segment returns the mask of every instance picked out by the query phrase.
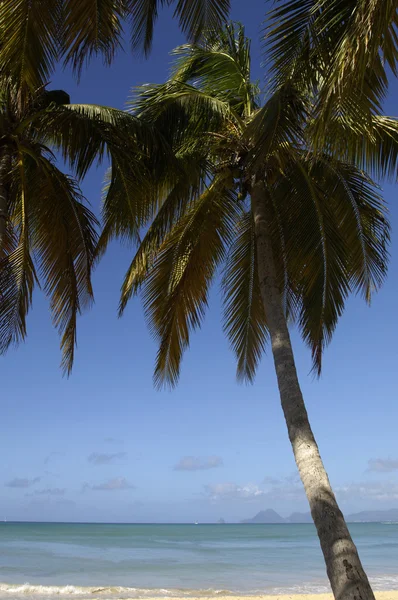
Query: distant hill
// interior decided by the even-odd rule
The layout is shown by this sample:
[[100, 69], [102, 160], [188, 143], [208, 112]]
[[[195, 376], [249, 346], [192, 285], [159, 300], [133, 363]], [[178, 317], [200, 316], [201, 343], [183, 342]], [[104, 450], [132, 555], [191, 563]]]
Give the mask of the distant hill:
[[346, 517], [346, 520], [350, 522], [379, 522], [394, 521], [398, 522], [398, 509], [390, 509], [388, 510], [364, 511], [356, 513], [351, 514]]
[[[252, 518], [246, 519], [240, 522], [246, 524], [256, 523], [260, 524], [287, 523], [313, 523], [312, 518], [310, 513], [302, 513], [294, 512], [287, 518], [281, 517], [277, 512], [272, 509], [268, 509], [259, 512]], [[398, 522], [398, 509], [388, 509], [390, 510], [368, 511], [364, 511], [347, 515], [345, 520], [348, 522], [387, 522], [391, 521]]]
[[243, 520], [242, 523], [250, 524], [251, 523], [261, 523], [265, 524], [280, 523], [284, 523], [286, 522], [284, 518], [280, 516], [277, 512], [271, 509], [267, 509], [259, 512], [252, 518]]

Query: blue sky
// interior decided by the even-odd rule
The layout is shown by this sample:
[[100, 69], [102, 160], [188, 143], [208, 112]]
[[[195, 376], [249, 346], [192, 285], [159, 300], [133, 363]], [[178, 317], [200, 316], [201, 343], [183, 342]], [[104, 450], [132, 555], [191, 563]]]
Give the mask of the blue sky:
[[[307, 511], [306, 501], [295, 475], [295, 467], [282, 415], [270, 353], [264, 358], [254, 386], [236, 384], [234, 359], [220, 328], [220, 291], [213, 289], [210, 308], [204, 326], [194, 337], [184, 360], [180, 385], [172, 392], [156, 392], [151, 383], [156, 347], [147, 330], [139, 301], [132, 302], [122, 320], [116, 318], [119, 288], [132, 251], [114, 243], [94, 275], [96, 302], [94, 308], [79, 320], [77, 359], [71, 379], [61, 378], [58, 334], [52, 329], [46, 298], [37, 292], [28, 323], [27, 343], [2, 358], [2, 417], [0, 421], [0, 445], [3, 459], [0, 468], [0, 518], [17, 520], [130, 521], [189, 521], [237, 520], [251, 516], [261, 509], [272, 507], [284, 515], [294, 510]], [[324, 361], [324, 373], [319, 381], [312, 379], [309, 353], [294, 331], [293, 338], [300, 378], [313, 428], [332, 483], [344, 510], [398, 507], [398, 450], [396, 445], [398, 414], [396, 301], [398, 289], [397, 203], [395, 186], [384, 185], [385, 197], [389, 200], [393, 230], [392, 256], [388, 281], [369, 309], [359, 298], [350, 300]], [[102, 67], [101, 61], [92, 61], [78, 85], [69, 72], [57, 72], [50, 87], [67, 89], [73, 102], [93, 102], [122, 108], [133, 85], [164, 80], [170, 62], [169, 51], [184, 40], [167, 12], [158, 21], [152, 54], [147, 61], [121, 53], [111, 69]], [[244, 3], [234, 0], [232, 18], [243, 22], [253, 40], [253, 78], [262, 78], [259, 33], [267, 5], [255, 0]], [[92, 170], [81, 187], [98, 212], [104, 169]], [[393, 80], [385, 111], [394, 116], [398, 86]]]

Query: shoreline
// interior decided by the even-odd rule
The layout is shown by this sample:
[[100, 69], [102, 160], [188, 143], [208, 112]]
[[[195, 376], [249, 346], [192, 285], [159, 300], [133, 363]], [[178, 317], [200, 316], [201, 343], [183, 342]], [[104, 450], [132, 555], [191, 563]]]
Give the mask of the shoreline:
[[[306, 593], [285, 594], [243, 595], [223, 595], [209, 596], [203, 595], [195, 597], [196, 596], [189, 596], [189, 600], [214, 600], [215, 597], [218, 600], [334, 600], [333, 592], [308, 594]], [[398, 600], [398, 590], [384, 590], [382, 591], [374, 591], [376, 600]], [[159, 597], [137, 596], [133, 600], [159, 600]], [[165, 595], [162, 599], [181, 600], [181, 596]]]
[[[181, 593], [183, 590], [169, 590], [163, 589], [161, 595], [156, 595], [155, 590], [111, 587], [84, 587], [77, 588], [71, 585], [59, 586], [48, 586], [24, 584], [14, 584], [0, 583], [0, 600], [12, 597], [16, 600], [24, 598], [38, 598], [52, 600], [68, 600], [72, 597], [83, 600], [334, 600], [333, 592], [297, 593], [277, 593], [256, 594], [233, 593], [225, 591], [210, 593], [203, 590], [203, 592], [191, 590], [191, 594]], [[376, 600], [398, 600], [398, 589], [374, 591]]]

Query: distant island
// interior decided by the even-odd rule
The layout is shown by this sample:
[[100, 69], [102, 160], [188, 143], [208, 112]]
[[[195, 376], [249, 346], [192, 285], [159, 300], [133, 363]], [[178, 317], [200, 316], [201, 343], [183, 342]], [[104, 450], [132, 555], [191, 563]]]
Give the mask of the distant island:
[[398, 508], [394, 508], [396, 509], [382, 510], [364, 511], [348, 515], [347, 520], [351, 522], [398, 522]]
[[[241, 523], [246, 524], [278, 524], [283, 523], [287, 524], [292, 523], [312, 523], [312, 518], [310, 513], [303, 513], [295, 512], [285, 519], [272, 509], [266, 509], [257, 513], [254, 517], [242, 520]], [[396, 509], [382, 510], [366, 511], [350, 514], [346, 516], [346, 521], [351, 523], [356, 522], [398, 522], [398, 508]]]
[[284, 518], [280, 516], [277, 512], [272, 509], [268, 509], [259, 512], [252, 518], [246, 519], [240, 522], [247, 524], [254, 523], [263, 523], [270, 524], [279, 523], [283, 523], [288, 522]]

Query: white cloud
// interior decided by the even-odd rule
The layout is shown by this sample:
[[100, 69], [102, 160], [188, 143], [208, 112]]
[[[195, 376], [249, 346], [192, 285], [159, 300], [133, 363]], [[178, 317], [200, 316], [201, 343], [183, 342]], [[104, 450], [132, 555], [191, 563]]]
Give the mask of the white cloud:
[[387, 473], [395, 471], [398, 471], [398, 459], [393, 459], [389, 458], [385, 459], [381, 458], [377, 458], [375, 459], [370, 459], [368, 462], [368, 467], [367, 471], [372, 472], [383, 472]]
[[335, 486], [335, 491], [339, 501], [346, 502], [368, 501], [371, 502], [373, 501], [389, 503], [394, 502], [398, 500], [398, 482], [388, 482], [355, 482], [345, 485], [339, 486]]
[[[277, 510], [282, 505], [291, 507], [295, 510], [301, 510], [307, 507], [307, 502], [304, 489], [302, 484], [296, 475], [280, 478], [266, 477], [260, 485], [254, 483], [242, 484], [231, 482], [209, 484], [204, 486], [205, 494], [210, 501], [232, 500], [251, 501], [259, 499], [263, 508], [273, 508]], [[334, 485], [334, 490], [338, 500], [343, 506], [349, 506], [351, 511], [361, 508], [390, 508], [398, 502], [398, 481], [381, 482], [377, 481], [366, 481], [364, 482], [353, 482], [341, 485]]]
[[129, 483], [125, 477], [117, 477], [108, 480], [100, 484], [95, 485], [83, 484], [83, 491], [87, 490], [100, 491], [116, 491], [134, 489], [136, 487]]
[[281, 502], [298, 503], [303, 503], [304, 507], [306, 504], [305, 492], [297, 474], [295, 473], [289, 476], [279, 478], [275, 477], [265, 477], [261, 484], [250, 483], [244, 484], [240, 484], [233, 482], [210, 484], [204, 486], [206, 496], [213, 501], [225, 499], [234, 500], [261, 500], [262, 506], [278, 508]]
[[192, 471], [207, 470], [219, 467], [223, 465], [223, 461], [221, 457], [217, 456], [199, 457], [189, 456], [185, 456], [174, 466], [174, 470], [181, 471]]
[[5, 483], [6, 488], [7, 487], [14, 488], [20, 488], [25, 489], [30, 487], [34, 485], [39, 482], [41, 478], [40, 477], [32, 478], [34, 479], [22, 478], [17, 477]]
[[225, 499], [243, 499], [248, 500], [258, 498], [265, 495], [265, 492], [256, 485], [251, 483], [243, 485], [239, 485], [231, 482], [224, 482], [226, 483], [209, 484], [204, 486], [206, 495], [212, 500]]
[[292, 475], [276, 478], [278, 477], [266, 476], [263, 481], [263, 484], [269, 486], [269, 485], [274, 486], [287, 485], [285, 484], [294, 485], [300, 483], [300, 478], [297, 471], [290, 474]]
[[124, 458], [127, 456], [127, 452], [107, 453], [98, 453], [94, 452], [88, 456], [88, 462], [96, 466], [114, 463], [116, 461]]

